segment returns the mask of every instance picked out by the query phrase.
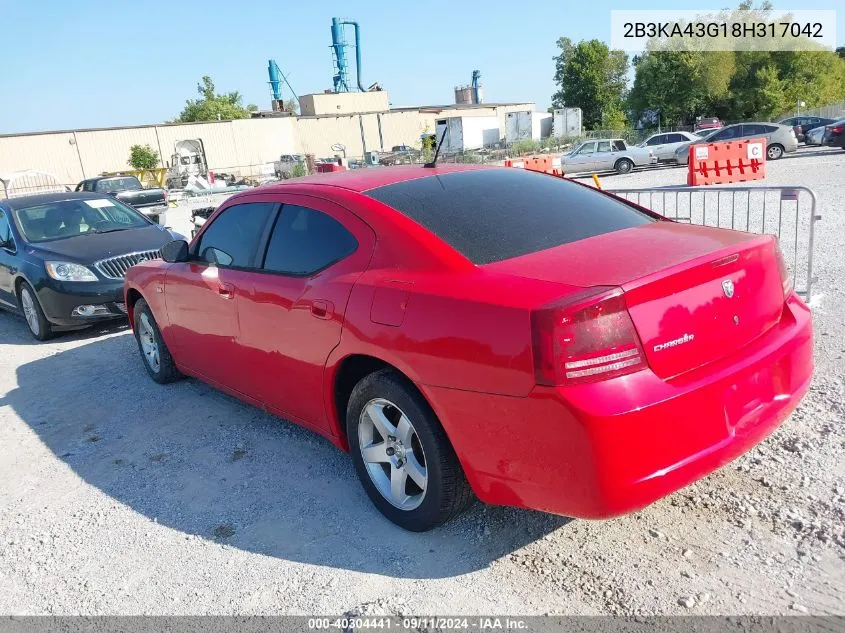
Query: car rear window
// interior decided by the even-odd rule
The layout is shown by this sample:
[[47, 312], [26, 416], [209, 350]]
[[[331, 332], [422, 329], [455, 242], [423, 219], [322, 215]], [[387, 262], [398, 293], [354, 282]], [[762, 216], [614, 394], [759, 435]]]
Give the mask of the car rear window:
[[432, 232], [476, 264], [488, 264], [603, 234], [654, 222], [654, 218], [624, 203], [584, 186], [562, 179], [522, 169], [483, 169], [424, 177], [368, 190], [365, 194], [392, 207]]

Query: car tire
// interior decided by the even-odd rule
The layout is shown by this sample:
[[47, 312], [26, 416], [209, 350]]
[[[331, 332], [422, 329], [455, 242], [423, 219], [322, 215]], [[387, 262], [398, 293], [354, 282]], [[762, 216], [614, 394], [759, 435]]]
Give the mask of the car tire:
[[625, 158], [621, 158], [615, 163], [614, 167], [617, 173], [622, 174], [626, 174], [631, 172], [634, 166], [632, 160]]
[[405, 378], [390, 370], [381, 370], [365, 377], [353, 388], [346, 411], [346, 425], [351, 455], [359, 479], [371, 501], [384, 516], [397, 525], [409, 531], [423, 532], [442, 524], [462, 512], [472, 501], [473, 495], [454, 450], [436, 416], [420, 393]]
[[152, 379], [159, 384], [166, 384], [179, 379], [181, 375], [161, 335], [160, 331], [150, 308], [144, 299], [139, 299], [135, 304], [133, 311], [135, 336], [145, 369]]
[[781, 145], [777, 144], [772, 144], [767, 147], [766, 152], [768, 160], [776, 160], [780, 159], [783, 155], [784, 149]]
[[18, 289], [18, 298], [20, 310], [24, 317], [31, 335], [38, 341], [45, 341], [53, 337], [54, 333], [51, 324], [46, 318], [38, 300], [36, 292], [28, 282], [22, 281]]

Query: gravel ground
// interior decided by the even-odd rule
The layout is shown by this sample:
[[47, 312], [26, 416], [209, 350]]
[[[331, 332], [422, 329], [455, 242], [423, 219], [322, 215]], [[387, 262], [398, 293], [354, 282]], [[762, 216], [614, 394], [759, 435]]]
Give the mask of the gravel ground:
[[[369, 504], [346, 457], [323, 440], [189, 379], [164, 388], [148, 380], [126, 326], [62, 336], [46, 344], [33, 344], [20, 317], [0, 313], [0, 607], [4, 614], [599, 614], [845, 614], [845, 288], [835, 281], [845, 278], [845, 177], [845, 152], [803, 149], [800, 154], [768, 165], [767, 184], [806, 185], [818, 192], [821, 214], [816, 243], [817, 284], [812, 299], [816, 331], [816, 376], [812, 389], [794, 415], [764, 444], [720, 471], [634, 515], [603, 522], [590, 522], [477, 504], [457, 521], [427, 534], [409, 534], [388, 523]], [[684, 169], [663, 169], [601, 179], [607, 189], [684, 183]], [[166, 222], [178, 231], [187, 230], [186, 211], [176, 210]]]

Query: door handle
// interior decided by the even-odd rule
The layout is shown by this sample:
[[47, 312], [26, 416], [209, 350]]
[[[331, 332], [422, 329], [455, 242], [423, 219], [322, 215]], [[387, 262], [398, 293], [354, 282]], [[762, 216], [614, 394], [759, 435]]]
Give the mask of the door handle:
[[218, 294], [222, 297], [226, 299], [232, 299], [234, 296], [234, 286], [231, 284], [221, 283], [218, 287]]
[[312, 302], [310, 310], [315, 317], [323, 319], [330, 319], [333, 313], [333, 304], [330, 302], [322, 300], [316, 300]]

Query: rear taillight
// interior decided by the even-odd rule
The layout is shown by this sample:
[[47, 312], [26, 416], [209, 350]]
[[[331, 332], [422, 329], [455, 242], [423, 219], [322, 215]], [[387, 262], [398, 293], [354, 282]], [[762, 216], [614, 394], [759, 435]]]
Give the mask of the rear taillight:
[[533, 351], [536, 383], [544, 385], [567, 385], [599, 381], [641, 370], [646, 364], [640, 341], [626, 307], [623, 292], [620, 288], [596, 287], [532, 311]]
[[776, 243], [776, 256], [783, 289], [784, 298], [788, 297], [792, 292], [793, 288], [792, 278], [790, 274], [780, 247]]
[[842, 132], [843, 131], [843, 127], [833, 127], [831, 128], [827, 128], [832, 132], [838, 134]]
[[164, 192], [164, 203], [167, 204], [168, 204], [169, 197], [168, 199], [168, 193], [165, 189]]

